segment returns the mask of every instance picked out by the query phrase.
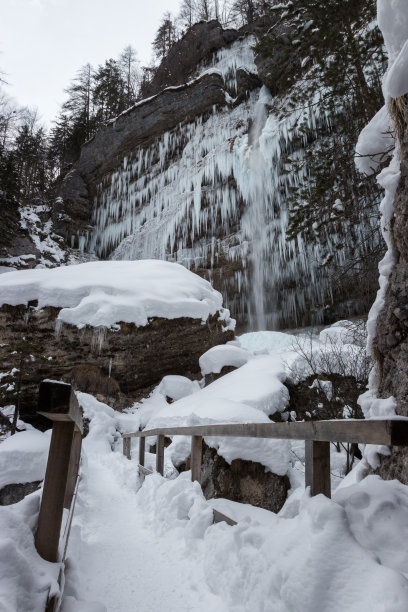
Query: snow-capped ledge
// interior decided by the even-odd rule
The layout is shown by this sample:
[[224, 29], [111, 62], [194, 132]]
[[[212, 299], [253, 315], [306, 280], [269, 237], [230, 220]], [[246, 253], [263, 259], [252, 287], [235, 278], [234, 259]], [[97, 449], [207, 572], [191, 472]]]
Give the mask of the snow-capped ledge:
[[156, 260], [140, 260], [136, 261], [100, 261], [48, 269], [35, 269], [12, 272], [0, 276], [0, 306], [6, 304], [14, 306], [38, 300], [38, 309], [48, 306], [61, 308], [57, 320], [81, 328], [85, 326], [113, 328], [120, 322], [133, 323], [137, 326], [144, 326], [154, 317], [173, 319], [185, 317], [205, 321], [212, 315], [219, 313], [226, 329], [234, 329], [235, 321], [230, 318], [228, 310], [222, 308], [222, 295], [211, 287], [210, 283], [178, 264]]

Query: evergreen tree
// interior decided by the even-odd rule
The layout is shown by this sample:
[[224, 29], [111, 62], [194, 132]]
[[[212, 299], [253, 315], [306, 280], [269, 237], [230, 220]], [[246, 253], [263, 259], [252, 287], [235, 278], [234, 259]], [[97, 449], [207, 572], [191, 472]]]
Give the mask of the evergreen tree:
[[104, 123], [109, 119], [118, 115], [127, 107], [127, 102], [126, 83], [122, 77], [120, 67], [117, 61], [112, 59], [105, 61], [104, 65], [99, 67], [94, 75], [93, 96], [93, 102], [95, 109], [95, 114], [98, 124]]
[[93, 135], [96, 126], [96, 122], [93, 110], [92, 100], [93, 70], [90, 64], [87, 64], [78, 71], [77, 75], [69, 87], [65, 90], [68, 95], [68, 100], [62, 105], [62, 113], [68, 117], [71, 127], [70, 143], [73, 154], [76, 159], [79, 155], [81, 145], [89, 139]]
[[152, 44], [155, 53], [158, 58], [163, 59], [167, 54], [172, 46], [177, 40], [176, 33], [176, 29], [175, 24], [170, 13], [166, 12], [162, 19], [162, 22], [156, 34], [156, 36]]
[[[292, 138], [283, 170], [292, 176], [291, 187], [286, 195], [290, 211], [288, 238], [296, 238], [299, 234], [319, 244], [322, 265], [328, 265], [336, 249], [342, 249], [347, 239], [351, 244], [353, 234], [357, 243], [362, 243], [363, 259], [351, 259], [336, 269], [336, 274], [342, 275], [375, 268], [381, 246], [378, 230], [378, 204], [380, 193], [374, 177], [362, 182], [354, 166], [354, 148], [360, 130], [382, 105], [381, 80], [384, 58], [382, 37], [375, 24], [375, 4], [368, 0], [299, 0], [272, 7], [277, 22], [256, 46], [258, 53], [270, 60], [268, 82], [272, 92], [280, 95], [276, 99], [275, 110], [282, 120], [291, 116], [291, 129], [296, 138]], [[358, 233], [361, 227], [365, 228], [363, 235]]]

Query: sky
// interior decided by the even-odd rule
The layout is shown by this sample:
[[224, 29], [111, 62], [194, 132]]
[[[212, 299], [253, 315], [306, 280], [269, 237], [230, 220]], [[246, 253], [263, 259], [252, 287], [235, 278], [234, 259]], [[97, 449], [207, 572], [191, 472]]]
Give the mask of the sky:
[[61, 103], [65, 100], [64, 90], [75, 76], [79, 68], [89, 62], [95, 67], [112, 57], [116, 58], [126, 45], [131, 44], [137, 51], [143, 66], [149, 63], [152, 56], [151, 45], [162, 16], [167, 11], [177, 14], [181, 0], [0, 0], [0, 68], [9, 84], [5, 89], [21, 106], [37, 107], [44, 123], [49, 127], [58, 113]]

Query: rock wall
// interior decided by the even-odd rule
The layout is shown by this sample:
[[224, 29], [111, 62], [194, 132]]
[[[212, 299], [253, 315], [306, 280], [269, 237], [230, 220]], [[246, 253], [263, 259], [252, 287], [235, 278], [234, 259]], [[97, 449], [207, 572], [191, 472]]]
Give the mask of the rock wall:
[[203, 451], [202, 487], [204, 494], [207, 499], [222, 497], [237, 502], [250, 504], [267, 509], [273, 512], [278, 512], [284, 505], [290, 485], [288, 476], [279, 476], [271, 472], [267, 472], [261, 464], [250, 461], [236, 459], [229, 464], [214, 450], [204, 444]]
[[[285, 174], [284, 161], [286, 153], [297, 143], [296, 157], [302, 158], [300, 143], [305, 136], [295, 131], [301, 110], [297, 109], [284, 122], [272, 111], [274, 100], [262, 84], [268, 75], [268, 64], [254, 57], [255, 37], [248, 27], [239, 31], [222, 29], [217, 21], [198, 23], [171, 49], [145, 93], [150, 95], [104, 127], [82, 149], [79, 161], [64, 181], [53, 214], [53, 228], [69, 245], [78, 247], [89, 256], [124, 260], [150, 258], [177, 261], [206, 278], [223, 294], [224, 302], [242, 327], [276, 329], [326, 322], [364, 312], [367, 298], [345, 276], [340, 283], [334, 283], [331, 270], [324, 263], [327, 259], [326, 248], [332, 251], [333, 266], [355, 260], [362, 235], [370, 229], [375, 240], [375, 228], [367, 228], [365, 219], [360, 225], [328, 238], [324, 248], [301, 237], [291, 241], [285, 239], [288, 220], [287, 195], [299, 178]], [[308, 120], [311, 133], [321, 119], [318, 109], [312, 108]], [[271, 23], [266, 18], [253, 25], [253, 31], [265, 31]]]
[[119, 408], [129, 405], [151, 390], [167, 374], [178, 374], [201, 379], [199, 360], [200, 355], [213, 346], [227, 342], [233, 338], [233, 332], [224, 330], [217, 316], [210, 317], [205, 324], [198, 320], [185, 318], [173, 319], [152, 319], [146, 327], [140, 327], [122, 322], [118, 331], [86, 327], [80, 330], [73, 326], [65, 325], [56, 333], [55, 324], [59, 309], [49, 307], [38, 310], [21, 306], [13, 307], [4, 305], [0, 310], [0, 371], [9, 373], [1, 379], [1, 405], [14, 404], [20, 396], [20, 412], [23, 420], [48, 427], [47, 423], [34, 415], [37, 409], [38, 385], [44, 379], [62, 379], [73, 384], [76, 389], [95, 394], [103, 401], [108, 401]]
[[[408, 95], [399, 100], [398, 114], [395, 118], [400, 138], [400, 167], [401, 175], [394, 202], [394, 218], [390, 228], [395, 256], [395, 261], [386, 292], [384, 305], [377, 319], [376, 335], [374, 348], [380, 373], [379, 397], [386, 398], [394, 396], [397, 402], [396, 413], [402, 416], [408, 416]], [[384, 457], [379, 472], [382, 477], [389, 479], [397, 478], [408, 485], [408, 450], [394, 448], [390, 457]]]

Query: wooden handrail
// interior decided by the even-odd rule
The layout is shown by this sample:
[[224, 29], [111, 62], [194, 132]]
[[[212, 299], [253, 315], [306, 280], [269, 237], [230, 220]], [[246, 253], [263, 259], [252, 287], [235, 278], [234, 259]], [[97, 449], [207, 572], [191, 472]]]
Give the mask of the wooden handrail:
[[158, 428], [123, 434], [122, 438], [176, 435], [238, 437], [270, 438], [281, 439], [292, 439], [329, 442], [341, 442], [395, 446], [408, 446], [408, 418], [399, 418], [397, 419], [382, 419], [366, 420], [348, 419], [342, 420], [270, 423], [225, 424], [191, 426], [192, 427], [176, 427]]
[[[357, 420], [353, 419], [321, 421], [269, 423], [224, 424], [158, 428], [122, 434], [125, 455], [131, 459], [131, 437], [139, 438], [139, 465], [144, 467], [145, 447], [145, 437], [157, 436], [156, 453], [156, 470], [163, 475], [164, 457], [164, 437], [174, 435], [186, 435], [192, 437], [191, 454], [191, 465], [192, 479], [201, 482], [202, 444], [203, 437], [242, 437], [305, 440], [305, 481], [310, 490], [312, 496], [320, 493], [331, 497], [330, 467], [330, 442], [337, 442], [369, 444], [391, 446], [408, 446], [408, 418], [399, 417], [394, 419]], [[142, 469], [142, 473], [146, 474], [148, 470]]]

